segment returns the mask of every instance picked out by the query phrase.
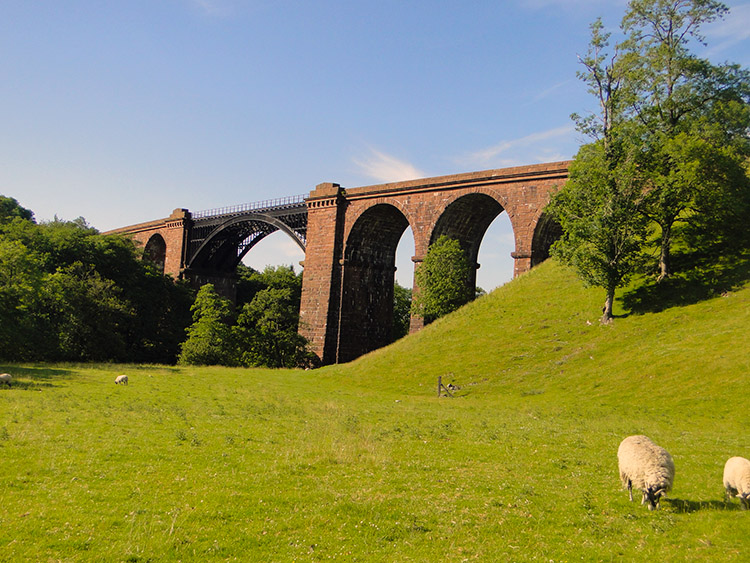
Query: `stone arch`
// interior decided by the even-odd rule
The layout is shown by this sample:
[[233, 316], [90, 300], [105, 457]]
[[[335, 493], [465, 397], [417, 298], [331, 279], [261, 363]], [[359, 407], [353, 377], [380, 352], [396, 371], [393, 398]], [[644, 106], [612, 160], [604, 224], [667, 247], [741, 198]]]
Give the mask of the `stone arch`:
[[354, 223], [346, 238], [341, 269], [342, 283], [341, 301], [339, 310], [337, 362], [345, 362], [390, 343], [393, 323], [393, 296], [396, 248], [409, 223], [404, 214], [395, 205], [380, 203], [364, 210]]
[[479, 266], [477, 260], [481, 243], [485, 233], [493, 220], [504, 211], [504, 206], [492, 195], [480, 191], [462, 195], [447, 205], [436, 222], [430, 235], [429, 244], [433, 244], [439, 237], [444, 235], [457, 240], [466, 254], [472, 267], [467, 284], [473, 291], [476, 287], [476, 271]]
[[153, 264], [160, 273], [164, 274], [165, 270], [167, 245], [162, 235], [157, 233], [151, 236], [148, 240], [144, 248], [143, 254], [143, 258]]
[[550, 256], [550, 249], [553, 243], [562, 236], [562, 229], [559, 223], [550, 217], [551, 216], [543, 211], [542, 212], [536, 223], [531, 244], [531, 267], [535, 267]]

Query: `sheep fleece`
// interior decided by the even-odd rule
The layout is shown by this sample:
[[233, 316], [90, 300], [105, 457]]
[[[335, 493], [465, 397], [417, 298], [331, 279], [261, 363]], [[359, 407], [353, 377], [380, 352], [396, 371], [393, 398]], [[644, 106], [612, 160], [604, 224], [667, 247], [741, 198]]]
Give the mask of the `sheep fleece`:
[[750, 460], [742, 457], [732, 457], [726, 462], [724, 470], [723, 479], [724, 486], [727, 491], [735, 496], [746, 498], [750, 495]]
[[674, 476], [674, 463], [670, 454], [664, 449], [652, 442], [648, 437], [640, 435], [626, 437], [621, 443], [618, 449], [619, 473], [624, 488], [630, 479], [633, 487], [645, 491], [649, 489], [659, 489], [663, 488], [665, 492], [669, 492], [672, 487]]

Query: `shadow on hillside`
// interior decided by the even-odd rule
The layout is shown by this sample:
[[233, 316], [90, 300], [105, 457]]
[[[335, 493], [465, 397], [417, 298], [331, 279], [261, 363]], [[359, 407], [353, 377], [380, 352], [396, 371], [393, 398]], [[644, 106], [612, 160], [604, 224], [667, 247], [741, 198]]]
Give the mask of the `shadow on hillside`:
[[750, 257], [747, 253], [743, 255], [721, 255], [704, 251], [704, 253], [678, 254], [674, 256], [674, 269], [678, 273], [658, 283], [655, 278], [650, 278], [638, 287], [625, 293], [622, 298], [623, 307], [633, 314], [642, 314], [652, 312], [659, 312], [673, 307], [693, 304], [722, 295], [741, 288], [750, 280]]
[[12, 389], [34, 389], [54, 387], [56, 386], [52, 381], [63, 379], [71, 379], [75, 376], [73, 370], [59, 368], [4, 366], [0, 365], [0, 372], [6, 373], [10, 373], [13, 377]]
[[723, 500], [696, 501], [674, 498], [663, 498], [661, 502], [669, 504], [674, 511], [681, 513], [692, 513], [704, 510], [714, 510], [737, 511], [741, 509], [739, 503], [727, 502]]

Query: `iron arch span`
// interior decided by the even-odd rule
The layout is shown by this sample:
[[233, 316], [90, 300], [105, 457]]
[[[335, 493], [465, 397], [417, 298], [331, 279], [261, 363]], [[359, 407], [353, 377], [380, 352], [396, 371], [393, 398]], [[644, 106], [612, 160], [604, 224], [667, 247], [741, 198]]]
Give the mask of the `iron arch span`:
[[246, 254], [259, 242], [269, 235], [277, 231], [281, 231], [290, 237], [300, 248], [304, 253], [305, 249], [305, 240], [303, 235], [279, 219], [265, 214], [254, 214], [231, 218], [216, 226], [212, 225], [205, 227], [196, 224], [195, 230], [204, 230], [203, 237], [197, 232], [192, 241], [194, 249], [187, 261], [187, 269], [211, 270], [221, 272], [233, 272]]

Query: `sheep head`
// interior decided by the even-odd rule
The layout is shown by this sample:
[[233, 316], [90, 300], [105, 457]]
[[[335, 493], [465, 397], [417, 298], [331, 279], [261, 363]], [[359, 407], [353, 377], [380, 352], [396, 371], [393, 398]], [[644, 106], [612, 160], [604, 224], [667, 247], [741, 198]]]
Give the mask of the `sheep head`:
[[663, 487], [658, 489], [649, 487], [644, 493], [644, 500], [648, 502], [648, 506], [649, 510], [654, 510], [659, 508], [660, 500], [661, 496], [666, 496], [666, 491]]

